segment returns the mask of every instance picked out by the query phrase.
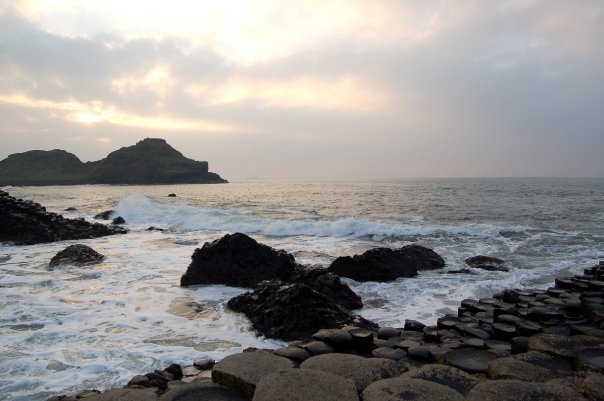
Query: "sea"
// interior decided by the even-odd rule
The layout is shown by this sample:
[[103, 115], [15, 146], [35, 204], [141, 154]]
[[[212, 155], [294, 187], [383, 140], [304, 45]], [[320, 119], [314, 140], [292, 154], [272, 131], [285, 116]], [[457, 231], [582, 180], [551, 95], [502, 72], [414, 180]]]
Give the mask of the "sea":
[[[174, 362], [185, 366], [202, 357], [218, 360], [249, 347], [279, 348], [285, 343], [256, 335], [245, 317], [227, 309], [226, 302], [247, 289], [215, 285], [181, 288], [179, 282], [195, 249], [228, 233], [242, 232], [267, 245], [292, 253], [298, 263], [328, 266], [338, 256], [359, 254], [374, 247], [396, 248], [413, 243], [432, 248], [446, 260], [446, 268], [387, 283], [343, 281], [362, 297], [365, 306], [355, 312], [384, 326], [402, 327], [408, 318], [433, 325], [439, 316], [457, 313], [457, 307], [464, 298], [488, 297], [504, 288], [548, 288], [556, 277], [576, 274], [604, 259], [604, 178], [486, 178], [458, 179], [410, 179], [394, 181], [245, 181], [214, 185], [3, 187], [17, 198], [30, 199], [68, 218], [82, 217], [91, 222], [95, 214], [112, 208], [126, 220], [127, 235], [25, 246], [0, 245], [0, 400], [41, 401], [55, 394], [73, 394], [85, 389], [105, 389], [126, 384], [134, 375], [164, 368]], [[65, 266], [49, 269], [49, 260], [58, 252], [73, 243], [85, 243], [107, 257], [101, 264], [85, 267]], [[464, 259], [478, 254], [503, 258], [512, 269], [508, 272], [476, 271], [472, 274], [452, 274], [447, 271], [465, 268]], [[166, 231], [147, 231], [151, 225]]]

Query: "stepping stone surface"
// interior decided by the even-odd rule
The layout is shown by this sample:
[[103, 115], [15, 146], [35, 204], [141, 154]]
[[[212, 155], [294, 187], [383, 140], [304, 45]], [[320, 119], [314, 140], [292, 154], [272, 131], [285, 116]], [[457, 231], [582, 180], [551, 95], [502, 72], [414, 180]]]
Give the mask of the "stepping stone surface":
[[464, 397], [456, 391], [450, 388], [437, 383], [419, 379], [407, 378], [395, 378], [391, 379], [387, 379], [376, 382], [367, 387], [362, 393], [364, 401], [397, 401], [401, 400], [426, 401], [463, 401]]
[[479, 384], [470, 391], [465, 400], [466, 401], [566, 401], [585, 401], [585, 398], [580, 395], [571, 386], [564, 386], [554, 382], [538, 383], [533, 383], [517, 380], [498, 380], [494, 381], [485, 381]]
[[474, 349], [457, 349], [452, 351], [451, 351], [444, 355], [444, 360], [446, 364], [456, 367], [469, 373], [487, 373], [488, 369], [488, 363], [497, 357], [493, 354], [485, 351]]
[[351, 380], [322, 371], [318, 371], [310, 369], [291, 369], [270, 374], [264, 377], [258, 384], [252, 401], [358, 401], [359, 399], [354, 383]]
[[580, 335], [574, 336], [564, 336], [553, 334], [539, 334], [529, 338], [528, 346], [529, 350], [538, 351], [559, 357], [572, 359], [580, 351], [587, 348], [592, 348], [604, 343], [604, 338]]
[[216, 383], [228, 388], [239, 392], [252, 398], [256, 386], [260, 379], [264, 376], [277, 371], [294, 368], [294, 363], [288, 359], [267, 353], [259, 352], [247, 352], [228, 356], [216, 364], [212, 371], [212, 380]]
[[462, 394], [468, 393], [478, 382], [476, 377], [454, 367], [443, 365], [429, 364], [409, 371], [400, 376], [402, 378], [407, 378], [420, 379], [429, 381], [444, 385]]
[[248, 398], [209, 381], [201, 381], [185, 385], [181, 385], [169, 390], [159, 398], [159, 401], [197, 401], [201, 400], [208, 401], [246, 401]]

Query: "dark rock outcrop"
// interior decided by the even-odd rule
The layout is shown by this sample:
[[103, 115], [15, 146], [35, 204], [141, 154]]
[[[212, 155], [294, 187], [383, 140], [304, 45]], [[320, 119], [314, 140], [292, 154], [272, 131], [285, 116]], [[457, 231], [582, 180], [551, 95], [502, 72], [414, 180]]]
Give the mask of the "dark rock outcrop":
[[276, 250], [266, 245], [260, 243], [245, 234], [235, 233], [228, 234], [221, 238], [210, 243], [206, 243], [200, 248], [195, 249], [186, 272], [181, 278], [180, 286], [187, 286], [201, 284], [221, 284], [238, 287], [250, 288], [263, 281], [277, 278], [288, 282], [296, 271], [296, 264], [293, 256], [282, 250]]
[[0, 191], [0, 242], [9, 242], [19, 245], [26, 245], [66, 240], [73, 240], [93, 238], [116, 234], [122, 234], [127, 232], [124, 228], [88, 222], [83, 219], [67, 219], [56, 213], [48, 212], [38, 203], [14, 198], [4, 191]]
[[506, 272], [510, 270], [505, 264], [506, 262], [499, 258], [480, 255], [465, 259], [465, 263], [472, 268], [476, 268], [491, 271], [502, 271]]
[[361, 299], [350, 287], [342, 283], [338, 276], [325, 270], [324, 268], [316, 267], [303, 267], [298, 269], [294, 275], [290, 280], [292, 282], [304, 284], [310, 287], [316, 291], [324, 295], [333, 302], [349, 310], [357, 309], [363, 307]]
[[303, 284], [295, 283], [285, 283], [279, 280], [272, 280], [264, 282], [257, 286], [255, 290], [233, 298], [228, 303], [228, 307], [234, 311], [244, 313], [250, 320], [254, 329], [267, 337], [289, 341], [307, 338], [321, 329], [334, 328], [339, 328], [349, 325], [368, 328], [378, 327], [373, 323], [353, 314], [330, 300], [324, 295]]
[[430, 249], [417, 245], [408, 245], [399, 249], [381, 248], [377, 248], [371, 249], [360, 255], [348, 256], [338, 258], [329, 266], [328, 271], [332, 272], [341, 276], [351, 278], [357, 281], [375, 281], [379, 282], [392, 281], [402, 277], [413, 277], [417, 275], [419, 271], [436, 269], [444, 267], [445, 263], [443, 259], [437, 253]]
[[78, 266], [81, 266], [99, 263], [104, 259], [104, 256], [88, 246], [81, 244], [75, 244], [69, 246], [55, 255], [49, 263], [49, 267], [54, 267], [60, 265], [70, 264]]
[[115, 212], [114, 210], [108, 210], [101, 212], [97, 213], [94, 217], [94, 219], [103, 220], [110, 220], [112, 215], [116, 213]]
[[116, 225], [121, 225], [126, 223], [125, 219], [121, 216], [117, 216], [117, 217], [113, 219], [111, 224]]

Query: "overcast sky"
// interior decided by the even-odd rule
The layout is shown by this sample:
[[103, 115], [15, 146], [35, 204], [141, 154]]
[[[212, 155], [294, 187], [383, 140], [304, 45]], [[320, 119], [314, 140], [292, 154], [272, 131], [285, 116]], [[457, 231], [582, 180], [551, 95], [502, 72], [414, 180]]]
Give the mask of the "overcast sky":
[[103, 159], [109, 152], [148, 137], [162, 137], [187, 157], [210, 162], [210, 169], [231, 180], [246, 178], [360, 179], [446, 176], [604, 176], [604, 0], [414, 1], [387, 0], [221, 1], [93, 0], [0, 0], [0, 157], [33, 149], [65, 149], [85, 161]]

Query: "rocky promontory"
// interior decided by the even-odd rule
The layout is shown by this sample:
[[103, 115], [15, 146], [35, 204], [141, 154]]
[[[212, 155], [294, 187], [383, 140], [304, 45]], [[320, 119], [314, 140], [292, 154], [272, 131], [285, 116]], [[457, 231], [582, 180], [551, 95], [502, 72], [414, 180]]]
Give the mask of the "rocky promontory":
[[127, 233], [126, 229], [116, 226], [111, 226], [98, 223], [90, 223], [81, 218], [75, 219], [64, 218], [62, 215], [46, 211], [45, 207], [32, 201], [19, 199], [11, 196], [6, 192], [0, 190], [0, 242], [8, 242], [19, 245], [27, 245], [57, 241], [95, 238], [110, 235]]
[[163, 139], [147, 138], [131, 146], [119, 149], [111, 153], [105, 158], [97, 161], [83, 163], [73, 154], [58, 149], [49, 151], [35, 150], [10, 155], [0, 162], [0, 186], [13, 185], [28, 186], [47, 185], [108, 184], [136, 184], [227, 183], [219, 175], [208, 171], [208, 162], [189, 159], [173, 148]]

